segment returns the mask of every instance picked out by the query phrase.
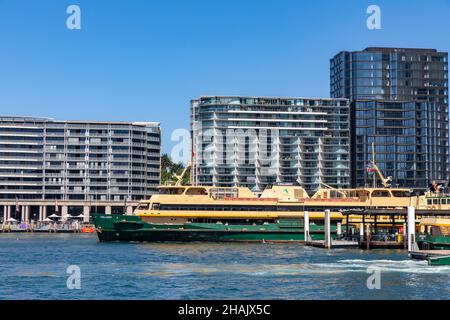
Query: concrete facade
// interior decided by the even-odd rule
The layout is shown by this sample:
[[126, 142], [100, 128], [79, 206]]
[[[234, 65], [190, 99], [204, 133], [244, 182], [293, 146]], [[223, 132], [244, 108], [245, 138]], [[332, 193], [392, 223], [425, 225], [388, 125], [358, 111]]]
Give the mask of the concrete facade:
[[59, 215], [61, 217], [61, 221], [65, 221], [72, 216], [83, 214], [83, 222], [90, 222], [90, 218], [95, 212], [109, 214], [115, 213], [124, 214], [132, 214], [133, 210], [137, 207], [138, 202], [131, 202], [123, 203], [102, 201], [87, 203], [83, 201], [61, 201], [56, 204], [54, 202], [41, 200], [43, 201], [23, 201], [19, 202], [11, 201], [2, 201], [0, 204], [0, 223], [4, 222], [11, 218], [13, 218], [20, 222], [42, 221], [53, 214]]
[[5, 117], [0, 116], [0, 202], [10, 200], [48, 200], [117, 201], [135, 201], [143, 199], [155, 191], [160, 182], [160, 123], [144, 122], [128, 122], [60, 121], [45, 118]]
[[0, 221], [5, 221], [11, 218], [24, 222], [41, 221], [56, 212], [64, 220], [71, 216], [83, 214], [86, 223], [93, 212], [106, 213], [131, 214], [138, 201], [148, 198], [156, 189], [160, 182], [160, 155], [161, 135], [160, 124], [155, 122], [110, 122], [88, 121], [61, 121], [45, 118], [0, 116]]
[[349, 123], [350, 115], [348, 99], [257, 97], [207, 96], [191, 101], [192, 159], [191, 181], [197, 185], [211, 185], [221, 187], [229, 187], [238, 186], [247, 187], [256, 192], [262, 191], [268, 186], [278, 184], [299, 184], [311, 193], [320, 188], [322, 183], [338, 188], [347, 188], [350, 184], [350, 134]]

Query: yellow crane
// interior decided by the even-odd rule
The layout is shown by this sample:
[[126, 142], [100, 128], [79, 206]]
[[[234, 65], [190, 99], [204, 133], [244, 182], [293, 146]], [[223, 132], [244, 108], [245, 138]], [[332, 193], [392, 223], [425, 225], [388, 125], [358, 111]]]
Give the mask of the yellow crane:
[[[375, 159], [375, 154], [374, 143], [372, 143], [372, 159], [371, 161], [372, 169], [376, 172], [380, 179], [383, 186], [383, 187], [387, 188], [391, 187], [392, 177], [390, 176], [386, 178], [384, 176], [379, 168], [376, 164]], [[374, 176], [374, 187], [376, 187], [376, 179]]]
[[179, 186], [182, 185], [182, 181], [184, 176], [189, 168], [190, 168], [191, 164], [189, 161], [187, 164], [180, 175], [178, 175], [174, 174], [175, 178], [177, 179], [175, 183], [175, 186]]
[[336, 188], [329, 185], [321, 181], [320, 180], [320, 184], [331, 190], [335, 191], [339, 193], [343, 196], [346, 197], [347, 195], [344, 191], [337, 189]]

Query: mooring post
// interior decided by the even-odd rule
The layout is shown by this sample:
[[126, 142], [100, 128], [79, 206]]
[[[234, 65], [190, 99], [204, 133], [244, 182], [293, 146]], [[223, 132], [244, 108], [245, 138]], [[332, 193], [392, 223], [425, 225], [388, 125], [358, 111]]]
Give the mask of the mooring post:
[[374, 218], [374, 233], [377, 234], [378, 234], [378, 225], [377, 220], [377, 216], [375, 213]]
[[407, 219], [409, 220], [407, 222], [408, 226], [408, 250], [409, 252], [415, 250], [416, 250], [415, 228], [415, 207], [408, 207], [408, 212], [407, 210], [408, 215]]
[[342, 236], [342, 228], [341, 223], [338, 222], [337, 225], [337, 239], [341, 240]]
[[366, 227], [366, 249], [370, 250], [370, 236], [371, 238], [370, 231], [370, 224], [367, 224]]
[[309, 213], [310, 212], [306, 211], [304, 213], [304, 240], [305, 242], [309, 242], [311, 240], [310, 237], [309, 220]]
[[406, 223], [403, 223], [403, 229], [402, 240], [404, 244], [404, 248], [407, 248], [407, 227]]
[[331, 219], [330, 214], [330, 210], [325, 210], [325, 236], [324, 247], [328, 249], [331, 249], [331, 236], [330, 219]]
[[346, 237], [348, 241], [349, 238], [349, 226], [348, 215], [346, 218]]
[[362, 223], [360, 223], [359, 236], [359, 241], [361, 247], [363, 240], [364, 242], [364, 224]]
[[366, 216], [364, 213], [362, 217], [363, 233], [363, 238], [362, 238], [363, 240], [361, 241], [365, 241], [368, 239], [365, 239], [366, 232], [365, 234], [366, 228]]

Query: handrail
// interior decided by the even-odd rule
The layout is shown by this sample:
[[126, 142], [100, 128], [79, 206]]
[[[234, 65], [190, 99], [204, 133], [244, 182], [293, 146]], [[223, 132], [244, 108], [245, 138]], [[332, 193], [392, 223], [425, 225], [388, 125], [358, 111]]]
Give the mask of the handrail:
[[222, 198], [222, 200], [231, 201], [277, 201], [280, 199], [276, 198], [228, 198], [224, 197], [226, 198]]

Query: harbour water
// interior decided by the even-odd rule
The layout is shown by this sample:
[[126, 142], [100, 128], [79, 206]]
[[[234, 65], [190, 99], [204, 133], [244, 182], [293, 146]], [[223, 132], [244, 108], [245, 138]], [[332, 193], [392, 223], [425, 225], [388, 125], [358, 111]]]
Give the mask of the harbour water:
[[[379, 250], [367, 251], [351, 249], [326, 250], [293, 244], [228, 244], [206, 243], [173, 244], [167, 243], [100, 243], [94, 234], [0, 234], [0, 299], [334, 299], [450, 299], [450, 266], [431, 267], [424, 261], [411, 261], [405, 251], [389, 250]], [[73, 290], [67, 289], [67, 268], [71, 265], [79, 266], [81, 273], [81, 289]], [[380, 271], [381, 289], [369, 290], [367, 286], [368, 268]]]

